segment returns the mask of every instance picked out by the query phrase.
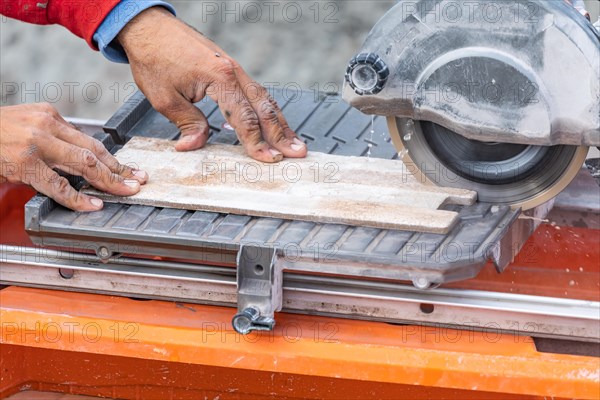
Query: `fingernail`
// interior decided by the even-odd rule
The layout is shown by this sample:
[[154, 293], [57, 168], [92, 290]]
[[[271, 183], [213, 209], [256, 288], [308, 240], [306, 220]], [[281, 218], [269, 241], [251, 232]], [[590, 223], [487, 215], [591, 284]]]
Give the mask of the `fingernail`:
[[145, 181], [148, 177], [148, 175], [145, 171], [139, 170], [133, 170], [133, 175], [141, 180]]
[[94, 207], [98, 208], [102, 208], [103, 206], [103, 201], [97, 198], [92, 198], [91, 197], [90, 202]]
[[282, 153], [275, 149], [271, 148], [269, 150], [273, 158], [277, 158], [283, 155], [282, 154]]
[[291, 148], [292, 150], [297, 151], [303, 150], [305, 147], [305, 143], [298, 139], [299, 138], [294, 138], [292, 141]]
[[134, 189], [138, 189], [140, 186], [139, 182], [136, 180], [124, 180], [124, 183], [128, 186]]

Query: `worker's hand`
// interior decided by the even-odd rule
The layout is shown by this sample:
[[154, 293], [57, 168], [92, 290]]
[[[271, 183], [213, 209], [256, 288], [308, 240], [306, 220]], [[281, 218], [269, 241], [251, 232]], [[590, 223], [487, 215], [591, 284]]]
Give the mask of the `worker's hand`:
[[206, 117], [192, 104], [201, 100], [207, 95], [217, 102], [224, 117], [235, 130], [240, 141], [249, 155], [259, 161], [274, 162], [286, 157], [304, 157], [307, 151], [306, 146], [289, 127], [279, 108], [266, 89], [252, 80], [241, 67], [213, 42], [160, 7], [153, 7], [144, 11], [134, 18], [119, 34], [117, 38], [127, 54], [135, 81], [157, 111], [163, 114], [181, 130], [181, 137], [176, 146], [177, 150], [184, 151], [193, 150], [204, 146], [208, 138], [209, 128]]
[[112, 156], [100, 142], [83, 133], [64, 120], [50, 104], [27, 104], [25, 105], [0, 107], [0, 182], [23, 183], [27, 184], [66, 207], [78, 211], [95, 211], [103, 208], [103, 202], [99, 199], [80, 193], [70, 186], [68, 180], [57, 173], [54, 168], [75, 175], [84, 177], [90, 184], [99, 189], [117, 195], [127, 196], [137, 193], [148, 178], [146, 173], [121, 164]]

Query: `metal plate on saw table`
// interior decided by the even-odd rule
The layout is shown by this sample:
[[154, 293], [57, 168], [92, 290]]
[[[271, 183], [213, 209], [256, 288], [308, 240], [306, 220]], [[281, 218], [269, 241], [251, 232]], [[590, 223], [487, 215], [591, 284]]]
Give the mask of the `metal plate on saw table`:
[[[504, 206], [485, 204], [442, 206], [445, 210], [458, 212], [458, 221], [447, 234], [420, 233], [414, 231], [382, 229], [185, 210], [136, 205], [108, 204], [99, 212], [84, 214], [66, 210], [43, 196], [37, 196], [26, 205], [26, 228], [35, 244], [44, 246], [65, 248], [75, 251], [95, 251], [103, 257], [114, 253], [194, 259], [200, 262], [235, 265], [237, 252], [243, 243], [278, 248], [287, 262], [307, 266], [306, 270], [335, 272], [341, 275], [438, 283], [467, 279], [476, 275], [492, 256], [497, 263], [500, 249], [511, 251], [510, 230], [519, 213]], [[336, 95], [315, 95], [309, 92], [295, 93], [295, 97], [286, 97], [283, 91], [274, 91], [273, 95], [283, 109], [290, 126], [306, 141], [310, 150], [342, 155], [365, 155], [370, 151], [370, 157], [397, 159], [397, 154], [390, 140], [384, 118], [375, 118], [372, 135], [370, 118], [351, 108]], [[105, 143], [123, 143], [135, 135], [172, 139], [178, 137], [178, 129], [153, 110], [142, 96], [136, 95], [105, 125]], [[238, 144], [235, 133], [228, 127], [213, 101], [203, 101], [197, 105], [208, 117], [212, 132], [209, 143]]]

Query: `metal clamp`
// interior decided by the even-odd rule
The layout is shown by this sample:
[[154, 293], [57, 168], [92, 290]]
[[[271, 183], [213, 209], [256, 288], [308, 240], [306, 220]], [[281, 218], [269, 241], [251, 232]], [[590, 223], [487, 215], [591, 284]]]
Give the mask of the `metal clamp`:
[[276, 265], [277, 253], [275, 248], [264, 247], [249, 245], [242, 245], [237, 255], [237, 297], [238, 313], [233, 317], [232, 324], [235, 331], [244, 335], [254, 331], [271, 331], [275, 324], [274, 313], [282, 309], [282, 269]]

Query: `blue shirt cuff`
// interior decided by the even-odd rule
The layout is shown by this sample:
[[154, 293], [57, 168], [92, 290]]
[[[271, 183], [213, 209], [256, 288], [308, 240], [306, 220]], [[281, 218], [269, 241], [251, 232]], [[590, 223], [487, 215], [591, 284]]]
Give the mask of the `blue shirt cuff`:
[[143, 11], [151, 7], [162, 6], [175, 15], [175, 11], [171, 4], [164, 1], [154, 0], [121, 0], [106, 17], [94, 34], [93, 39], [98, 45], [100, 51], [108, 60], [119, 63], [128, 63], [128, 59], [124, 50], [118, 42], [114, 40], [120, 31], [136, 16]]

